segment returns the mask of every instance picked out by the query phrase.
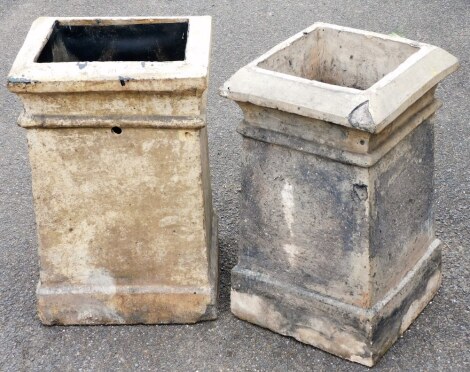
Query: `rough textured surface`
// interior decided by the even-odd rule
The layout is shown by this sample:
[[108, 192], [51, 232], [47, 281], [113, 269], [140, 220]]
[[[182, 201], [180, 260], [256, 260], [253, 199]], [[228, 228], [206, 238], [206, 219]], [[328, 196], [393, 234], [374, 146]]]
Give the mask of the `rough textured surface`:
[[216, 290], [215, 278], [210, 276], [210, 239], [206, 238], [202, 180], [200, 131], [144, 128], [123, 128], [120, 134], [113, 133], [112, 128], [91, 128], [41, 129], [30, 128], [28, 133], [39, 244], [40, 268], [40, 285], [38, 289], [40, 319], [47, 324], [152, 323], [193, 322], [201, 318], [213, 318], [216, 313], [205, 309], [216, 304], [211, 292]]
[[35, 289], [39, 274], [36, 251], [37, 247], [25, 131], [14, 124], [22, 104], [1, 86], [2, 134], [0, 138], [0, 248], [0, 321], [0, 365], [2, 370], [114, 370], [177, 371], [197, 370], [221, 371], [235, 370], [282, 371], [368, 371], [365, 367], [345, 361], [317, 349], [235, 318], [228, 309], [229, 273], [237, 258], [239, 174], [241, 136], [235, 131], [242, 112], [233, 104], [218, 96], [218, 87], [239, 68], [274, 45], [316, 21], [324, 21], [387, 33], [394, 33], [443, 47], [460, 59], [463, 67], [438, 87], [437, 96], [447, 104], [436, 114], [436, 230], [443, 242], [443, 281], [437, 296], [405, 334], [375, 366], [374, 371], [430, 370], [441, 371], [470, 369], [470, 355], [465, 345], [469, 343], [470, 311], [468, 299], [470, 271], [468, 209], [470, 186], [470, 148], [465, 140], [470, 135], [468, 110], [470, 53], [469, 38], [470, 30], [468, 0], [430, 2], [423, 0], [384, 2], [357, 0], [312, 2], [275, 0], [269, 2], [242, 0], [237, 2], [196, 0], [189, 2], [134, 0], [64, 2], [60, 0], [12, 0], [0, 3], [0, 23], [2, 51], [0, 69], [3, 82], [32, 21], [39, 15], [166, 15], [213, 14], [214, 38], [209, 95], [208, 122], [214, 203], [219, 216], [222, 277], [220, 313], [217, 322], [205, 322], [190, 326], [41, 327], [36, 314]]
[[[209, 56], [211, 20], [207, 17], [192, 17], [184, 21], [169, 19], [60, 19], [44, 17], [34, 22], [9, 74], [8, 88], [20, 95], [25, 108], [18, 122], [28, 129], [27, 133], [38, 241], [40, 276], [37, 292], [39, 317], [44, 324], [127, 324], [192, 323], [216, 318], [218, 278], [217, 221], [213, 216], [205, 123], [207, 74]], [[168, 58], [163, 64], [172, 78], [167, 90], [161, 95], [159, 64], [146, 64], [131, 58], [130, 51], [144, 52], [153, 38], [162, 48], [162, 54]], [[63, 62], [73, 58], [64, 54], [75, 55], [109, 47], [108, 56], [84, 65]], [[148, 30], [153, 28], [163, 33], [167, 43], [183, 50], [182, 62], [164, 54], [163, 41]], [[206, 72], [197, 78], [202, 80], [202, 87], [182, 88], [193, 78], [180, 71], [205, 68]], [[50, 63], [35, 63], [33, 50], [52, 53]], [[57, 36], [57, 23], [70, 32], [79, 26], [78, 36]], [[181, 27], [187, 31], [169, 37], [167, 28]], [[95, 85], [91, 82], [108, 86], [109, 91], [94, 91]], [[104, 77], [97, 72], [104, 66], [108, 68]], [[53, 36], [40, 51], [50, 31]], [[17, 75], [31, 83], [18, 82]], [[68, 72], [70, 76], [61, 79], [60, 74]], [[139, 27], [145, 31], [130, 32]], [[50, 76], [42, 75], [46, 69]]]
[[275, 53], [257, 65], [260, 67], [326, 83], [359, 89], [367, 89], [386, 74], [393, 70], [407, 58], [417, 51], [417, 47], [391, 40], [374, 39], [369, 35], [358, 35], [340, 30], [319, 27], [310, 34], [303, 33], [302, 37], [288, 48]]
[[341, 301], [337, 301], [328, 296], [319, 295], [315, 292], [303, 289], [273, 275], [260, 274], [259, 270], [253, 271], [244, 269], [239, 264], [233, 269], [231, 298], [233, 313], [240, 318], [270, 329], [281, 334], [291, 336], [302, 342], [311, 344], [346, 359], [369, 366], [373, 366], [419, 314], [436, 293], [441, 281], [441, 256], [440, 243], [437, 239], [426, 251], [409, 273], [388, 297], [369, 309], [348, 305]]
[[283, 147], [246, 138], [243, 150], [240, 219], [240, 265], [253, 271], [273, 275], [276, 280], [283, 281], [360, 306], [363, 302], [363, 294], [368, 292], [368, 242], [366, 238], [369, 229], [367, 217], [368, 201], [355, 198], [352, 184], [368, 184], [368, 172], [366, 168], [355, 167]]
[[391, 123], [426, 92], [459, 67], [458, 59], [439, 47], [399, 37], [359, 29], [321, 22], [315, 23], [285, 40], [237, 71], [221, 88], [221, 94], [238, 102], [245, 102], [333, 123], [350, 128], [355, 128], [372, 133], [378, 133]]
[[[240, 232], [240, 259], [232, 274], [232, 312], [239, 317], [331, 352], [353, 361], [372, 366], [406, 328], [399, 324], [410, 324], [436, 292], [440, 281], [440, 249], [433, 255], [434, 239], [432, 206], [433, 188], [433, 126], [431, 120], [427, 120], [410, 132], [371, 167], [362, 167], [307, 153], [292, 133], [299, 120], [286, 118], [280, 133], [275, 113], [244, 106], [245, 119], [257, 118], [256, 122], [244, 123], [241, 128], [253, 127], [244, 140], [241, 177]], [[331, 132], [320, 125], [311, 146], [325, 138], [329, 139]], [[307, 305], [300, 298], [319, 294], [322, 299]], [[330, 298], [338, 302], [325, 312], [318, 311]], [[434, 256], [419, 269], [414, 268], [425, 255]], [[400, 290], [407, 281], [412, 281], [418, 290]], [[357, 313], [356, 308], [364, 309], [351, 325], [347, 319]], [[301, 127], [296, 132], [308, 138], [309, 128]], [[285, 297], [290, 299], [287, 306], [282, 305]], [[267, 129], [256, 130], [262, 122]], [[343, 310], [346, 304], [354, 306]], [[251, 108], [259, 114], [249, 113]], [[378, 338], [377, 333], [388, 336]]]
[[[435, 47], [405, 40], [398, 42], [382, 35], [320, 23], [306, 29], [244, 67], [223, 85], [221, 94], [238, 102], [245, 117], [238, 131], [244, 136], [242, 156], [240, 220], [240, 259], [233, 270], [231, 308], [236, 316], [367, 366], [373, 366], [398, 337], [402, 334], [436, 293], [441, 280], [441, 255], [433, 228], [434, 133], [432, 117], [439, 105], [434, 98], [435, 85], [457, 67], [456, 58], [441, 50], [442, 57], [435, 55], [429, 59], [418, 57], [424, 51], [439, 51]], [[351, 128], [334, 119], [343, 114], [344, 86], [358, 85], [370, 98], [346, 116]], [[300, 74], [300, 82], [313, 91], [293, 89], [290, 75], [299, 73], [288, 69], [299, 56], [297, 43], [312, 37], [317, 45], [300, 47], [301, 52], [313, 53], [319, 58], [301, 58], [301, 69], [314, 68], [312, 74]], [[375, 124], [369, 103], [376, 107], [377, 100], [392, 106], [402, 102], [398, 113], [393, 109]], [[423, 72], [408, 83], [410, 88], [381, 90], [387, 85], [401, 88], [409, 70], [417, 68]], [[305, 296], [320, 296], [321, 300], [305, 305], [301, 299]], [[289, 106], [292, 102], [306, 102], [312, 98], [307, 107], [298, 106], [294, 113]], [[317, 311], [323, 307], [322, 302], [335, 302], [328, 312]], [[393, 54], [387, 67], [379, 62], [388, 54]], [[272, 89], [279, 89], [286, 96], [273, 98]], [[349, 323], [348, 316], [356, 318], [353, 325]], [[351, 53], [361, 60], [358, 64]], [[283, 305], [287, 296], [289, 305]]]
[[370, 302], [374, 304], [382, 299], [388, 291], [396, 286], [404, 275], [411, 269], [420, 258], [434, 238], [433, 187], [434, 152], [434, 121], [428, 120], [423, 123], [414, 130], [370, 170], [371, 180], [369, 184], [371, 197], [370, 246], [371, 268], [370, 267], [371, 285]]
[[[290, 134], [283, 142], [278, 141], [278, 135], [268, 131], [249, 133], [261, 141], [245, 138], [242, 164], [240, 244], [243, 253], [240, 264], [265, 273], [275, 273], [276, 277], [358, 306], [372, 306], [394, 287], [418, 260], [433, 239], [432, 220], [433, 129], [430, 121], [426, 121], [414, 130], [370, 169], [348, 165], [306, 153], [306, 146], [298, 146], [291, 133], [311, 136], [310, 129], [299, 125], [294, 119], [279, 126]], [[278, 128], [274, 112], [264, 117], [265, 123]], [[270, 144], [263, 141], [295, 145], [295, 149]], [[317, 132], [315, 139], [323, 138], [326, 133]], [[250, 119], [255, 115], [245, 111]], [[351, 135], [355, 144], [357, 136]], [[346, 133], [341, 139], [349, 138]]]

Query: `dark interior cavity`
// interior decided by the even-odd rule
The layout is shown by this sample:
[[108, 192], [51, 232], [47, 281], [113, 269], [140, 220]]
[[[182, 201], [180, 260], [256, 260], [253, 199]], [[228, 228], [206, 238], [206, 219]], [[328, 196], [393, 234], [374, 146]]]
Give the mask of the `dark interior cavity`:
[[144, 24], [112, 25], [64, 25], [57, 22], [54, 27], [49, 39], [37, 59], [37, 63], [66, 62], [119, 61], [156, 61], [160, 62], [167, 61], [181, 61], [185, 59], [185, 52], [187, 40], [188, 28], [188, 22]]

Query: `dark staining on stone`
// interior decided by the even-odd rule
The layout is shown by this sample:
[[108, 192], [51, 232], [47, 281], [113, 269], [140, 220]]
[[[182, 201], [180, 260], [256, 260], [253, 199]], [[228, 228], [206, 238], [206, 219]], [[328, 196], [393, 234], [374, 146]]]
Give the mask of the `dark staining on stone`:
[[119, 79], [121, 86], [125, 86], [128, 81], [133, 80], [132, 78], [128, 77], [119, 76]]
[[354, 244], [353, 239], [356, 227], [360, 222], [349, 218], [344, 218], [345, 214], [349, 216], [355, 216], [354, 210], [355, 206], [350, 201], [346, 200], [347, 196], [341, 190], [333, 185], [340, 185], [345, 176], [341, 171], [342, 167], [333, 171], [329, 171], [319, 168], [311, 169], [305, 162], [301, 162], [298, 167], [306, 184], [313, 185], [323, 185], [322, 190], [324, 192], [328, 192], [330, 201], [331, 201], [330, 212], [335, 215], [335, 220], [342, 221], [342, 225], [339, 230], [340, 236], [344, 250], [349, 252], [354, 250], [355, 245]]
[[[379, 174], [374, 184], [374, 197], [378, 212], [372, 216], [371, 233], [371, 256], [387, 257], [389, 251], [399, 251], [419, 232], [426, 234], [432, 215], [433, 187], [432, 183], [434, 166], [433, 153], [433, 130], [431, 122], [424, 122], [410, 133], [408, 138], [388, 153], [381, 161], [386, 161], [390, 158], [394, 159], [401, 150], [402, 146], [408, 145], [411, 151], [404, 152], [394, 160], [387, 169]], [[416, 159], [422, 159], [421, 164]], [[395, 176], [400, 173], [400, 177]]]
[[[363, 230], [365, 222], [356, 211], [365, 209], [364, 202], [358, 203], [352, 199], [351, 190], [346, 191], [334, 186], [347, 182], [352, 187], [356, 179], [349, 171], [349, 167], [338, 163], [331, 169], [322, 163], [332, 161], [308, 154], [308, 142], [295, 137], [250, 127], [242, 123], [237, 131], [245, 136], [243, 145], [241, 204], [240, 246], [241, 250], [240, 261], [241, 266], [262, 273], [279, 275], [285, 281], [304, 288], [310, 284], [328, 286], [330, 281], [341, 280], [349, 269], [346, 265], [332, 270], [325, 265], [325, 274], [309, 270], [308, 261], [312, 258], [302, 252], [309, 245], [319, 245], [332, 244], [338, 248], [338, 255], [361, 249], [357, 232]], [[293, 236], [287, 230], [282, 205], [281, 193], [285, 180], [293, 180], [295, 193], [294, 203], [297, 219], [312, 221], [308, 227], [303, 223], [293, 225]], [[327, 201], [328, 217], [341, 222], [334, 234], [328, 234], [322, 224], [317, 225], [315, 213], [311, 213], [313, 200], [319, 193]], [[288, 269], [290, 255], [282, 248], [285, 242], [297, 245], [300, 249], [299, 253], [300, 262], [294, 271]], [[344, 218], [344, 216], [353, 216], [353, 218]]]
[[35, 82], [30, 79], [22, 77], [17, 78], [15, 77], [9, 77], [8, 79], [8, 83], [13, 84], [34, 84]]
[[353, 187], [353, 195], [355, 200], [360, 201], [364, 201], [368, 199], [368, 189], [367, 185], [361, 184], [354, 184]]
[[[350, 354], [345, 353], [340, 356], [347, 358], [354, 354], [366, 359], [372, 358], [376, 361], [395, 341], [399, 336], [399, 331], [405, 316], [416, 299], [421, 299], [426, 295], [428, 282], [440, 269], [440, 254], [435, 254], [427, 266], [419, 276], [421, 280], [414, 282], [414, 287], [409, 293], [391, 313], [381, 313], [384, 308], [374, 309], [372, 318], [366, 319], [334, 306], [330, 307], [327, 303], [320, 304], [324, 301], [312, 303], [295, 285], [284, 282], [280, 285], [262, 281], [257, 274], [232, 272], [232, 287], [239, 292], [258, 296], [269, 302], [281, 316], [275, 330], [291, 336], [295, 336], [299, 328], [309, 328], [313, 319], [326, 319], [340, 329], [347, 328], [350, 335], [359, 342], [364, 343], [365, 348], [362, 353]], [[334, 335], [323, 335], [331, 341], [335, 342]], [[268, 324], [259, 324], [266, 327]], [[372, 329], [368, 328], [372, 325]]]
[[145, 62], [146, 61], [141, 61], [141, 65], [144, 69], [146, 64]]
[[[244, 139], [244, 144], [245, 152], [242, 160], [243, 166], [241, 172], [241, 212], [241, 218], [240, 229], [242, 232], [241, 236], [247, 236], [253, 228], [258, 231], [262, 230], [263, 219], [262, 206], [260, 205], [261, 193], [259, 189], [259, 182], [255, 182], [259, 178], [261, 174], [260, 170], [265, 167], [265, 162], [266, 158], [259, 153], [259, 149], [255, 141], [248, 139]], [[240, 244], [243, 254], [241, 258], [246, 257], [258, 257], [262, 254], [256, 240], [248, 241], [241, 239]], [[255, 153], [262, 156], [258, 156], [259, 164], [258, 168], [251, 158]]]
[[46, 324], [49, 325], [54, 326], [58, 325], [62, 325], [61, 320], [59, 319], [53, 319], [49, 321], [49, 318]]
[[78, 65], [79, 69], [84, 69], [87, 65], [88, 62], [84, 61], [86, 62], [77, 62], [77, 67]]
[[434, 274], [440, 270], [440, 255], [435, 255], [420, 278], [415, 287], [403, 300], [398, 307], [395, 308], [392, 313], [379, 319], [373, 328], [371, 342], [380, 350], [384, 344], [392, 344], [399, 335], [398, 330], [400, 329], [403, 318], [415, 300], [423, 298], [422, 297], [426, 294], [428, 282]]
[[[281, 315], [278, 326], [283, 331], [282, 333], [291, 336], [295, 336], [299, 328], [311, 328], [312, 319], [326, 320], [332, 323], [339, 329], [347, 328], [349, 333], [359, 342], [367, 343], [367, 323], [360, 319], [356, 316], [335, 306], [332, 306], [320, 300], [313, 301], [304, 294], [308, 292], [299, 291], [298, 287], [289, 283], [283, 282], [282, 287], [275, 284], [263, 282], [256, 274], [243, 273], [242, 275], [235, 271], [232, 274], [232, 287], [241, 293], [258, 296], [267, 301], [275, 308], [276, 313]], [[366, 348], [361, 356], [367, 358], [371, 356], [370, 350]], [[323, 334], [323, 336], [328, 338], [330, 341], [335, 342], [334, 334]], [[348, 354], [341, 355], [347, 358]]]
[[198, 320], [200, 321], [207, 320], [212, 320], [217, 318], [217, 309], [216, 305], [212, 305], [210, 304], [206, 307], [205, 311]]
[[143, 310], [133, 312], [130, 316], [120, 311], [117, 312], [118, 316], [125, 319], [128, 319], [127, 322], [129, 324], [141, 325], [148, 324], [148, 316], [145, 311], [145, 310], [141, 309]]

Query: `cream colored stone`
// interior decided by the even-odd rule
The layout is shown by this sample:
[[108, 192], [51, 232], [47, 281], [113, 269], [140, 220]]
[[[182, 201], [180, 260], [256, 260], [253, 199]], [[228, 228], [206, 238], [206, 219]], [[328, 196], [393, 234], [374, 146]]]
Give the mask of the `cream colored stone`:
[[228, 80], [221, 89], [221, 94], [238, 102], [245, 102], [337, 124], [371, 133], [378, 133], [394, 120], [425, 93], [458, 67], [458, 59], [438, 47], [398, 37], [323, 23], [316, 23], [278, 45], [241, 69]]
[[[34, 24], [10, 72], [8, 87], [22, 99], [25, 110], [18, 123], [27, 129], [39, 247], [40, 277], [37, 294], [40, 320], [46, 324], [74, 324], [189, 323], [216, 317], [217, 288], [217, 222], [212, 210], [205, 115], [207, 80], [210, 45], [210, 17], [180, 17], [174, 18], [39, 18]], [[56, 25], [103, 27], [114, 25], [158, 24], [186, 22], [189, 26], [184, 61], [141, 61], [35, 62]]]

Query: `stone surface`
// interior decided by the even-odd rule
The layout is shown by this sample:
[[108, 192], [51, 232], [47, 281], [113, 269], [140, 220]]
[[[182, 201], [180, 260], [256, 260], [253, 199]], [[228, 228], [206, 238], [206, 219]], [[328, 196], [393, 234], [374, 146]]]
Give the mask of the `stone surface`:
[[[212, 210], [205, 111], [210, 39], [210, 17], [191, 17], [187, 18], [128, 18], [102, 19], [40, 18], [34, 24], [10, 72], [8, 87], [22, 98], [25, 110], [18, 123], [27, 129], [40, 260], [40, 281], [37, 289], [39, 316], [44, 324], [84, 324], [189, 323], [216, 318], [218, 269], [217, 246], [217, 220]], [[183, 60], [175, 61], [166, 55], [148, 57], [159, 61], [127, 61], [132, 58], [146, 58], [146, 47], [139, 53], [140, 44], [132, 45], [138, 55], [130, 55], [128, 46], [119, 47], [119, 41], [105, 39], [107, 27], [120, 27], [121, 33], [132, 27], [165, 26], [150, 37], [163, 45], [182, 41], [170, 39], [175, 35], [165, 30], [173, 25], [189, 25], [189, 31], [184, 36]], [[83, 47], [80, 43], [85, 31], [79, 29], [79, 36], [67, 35], [63, 40], [53, 34], [61, 28], [85, 27], [95, 39], [102, 33], [103, 45], [111, 45], [110, 51], [95, 56], [97, 61], [82, 61]], [[127, 38], [138, 37], [145, 42], [145, 35], [125, 35]], [[46, 50], [51, 60], [41, 61]], [[87, 51], [93, 48], [93, 42], [87, 42]]]
[[[237, 101], [245, 117], [238, 130], [243, 136], [240, 245], [240, 259], [232, 274], [231, 309], [236, 316], [367, 366], [372, 366], [406, 329], [436, 293], [441, 280], [441, 248], [433, 228], [434, 126], [432, 116], [440, 104], [434, 97], [435, 85], [457, 67], [457, 59], [438, 48], [402, 39], [323, 24], [315, 24], [244, 67], [223, 85], [222, 94]], [[384, 63], [387, 54], [394, 55]], [[412, 71], [423, 70], [418, 76]]]
[[[442, 285], [432, 302], [375, 366], [374, 371], [432, 370], [436, 371], [469, 370], [470, 354], [468, 347], [470, 320], [470, 256], [467, 252], [470, 245], [470, 227], [468, 220], [470, 181], [470, 147], [464, 139], [470, 136], [468, 104], [470, 71], [469, 9], [467, 0], [397, 0], [389, 3], [370, 0], [337, 0], [318, 2], [279, 0], [263, 1], [241, 0], [236, 2], [196, 0], [190, 2], [135, 0], [65, 2], [61, 0], [12, 0], [0, 3], [0, 42], [2, 46], [0, 73], [4, 82], [11, 66], [38, 11], [45, 15], [121, 16], [144, 15], [212, 15], [213, 39], [207, 113], [212, 186], [214, 207], [219, 217], [219, 239], [221, 275], [218, 320], [190, 325], [61, 327], [44, 327], [37, 319], [35, 290], [39, 275], [36, 232], [26, 131], [16, 125], [16, 119], [22, 108], [20, 100], [0, 85], [2, 120], [0, 168], [0, 264], [2, 268], [0, 276], [0, 369], [8, 371], [77, 370], [156, 371], [234, 371], [332, 371], [363, 372], [367, 368], [334, 356], [319, 349], [238, 319], [230, 313], [230, 271], [238, 257], [238, 239], [241, 137], [235, 130], [242, 116], [239, 107], [218, 95], [218, 88], [238, 69], [280, 42], [318, 20], [390, 34], [394, 33], [442, 47], [460, 59], [462, 67], [439, 85], [435, 95], [446, 104], [436, 113], [435, 128], [435, 232], [442, 241]], [[415, 10], [420, 16], [411, 16]]]
[[265, 275], [256, 270], [244, 269], [242, 265], [237, 265], [232, 272], [232, 312], [240, 318], [287, 336], [291, 336], [302, 342], [313, 345], [338, 356], [368, 366], [373, 366], [378, 360], [392, 345], [424, 308], [436, 293], [441, 281], [441, 252], [438, 239], [426, 251], [422, 258], [385, 299], [371, 308], [366, 309], [356, 306], [352, 306], [328, 296], [304, 289], [285, 280], [279, 280], [273, 274]]
[[[337, 124], [371, 133], [379, 133], [424, 94], [445, 77], [457, 69], [458, 63], [456, 58], [438, 47], [397, 37], [322, 23], [315, 23], [269, 51], [239, 70], [226, 82], [221, 90], [222, 95], [240, 102], [246, 102]], [[387, 56], [394, 53], [393, 59]]]

